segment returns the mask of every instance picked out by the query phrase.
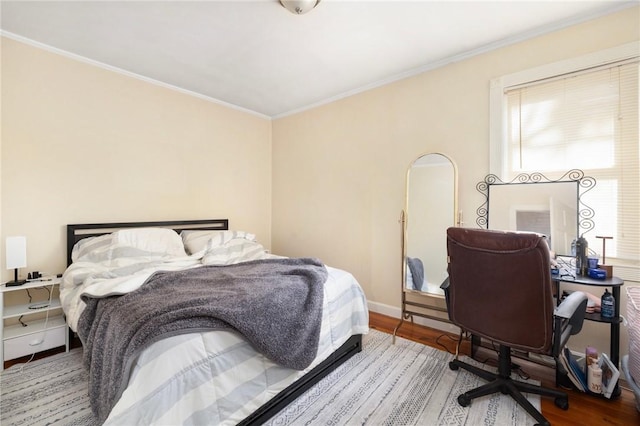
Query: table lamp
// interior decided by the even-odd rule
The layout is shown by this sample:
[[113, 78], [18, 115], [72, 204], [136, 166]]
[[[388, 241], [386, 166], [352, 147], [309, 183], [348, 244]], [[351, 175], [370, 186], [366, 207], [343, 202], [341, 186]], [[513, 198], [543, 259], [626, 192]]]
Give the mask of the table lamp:
[[26, 243], [26, 236], [14, 236], [12, 237], [7, 237], [6, 242], [6, 265], [7, 269], [14, 269], [14, 280], [6, 283], [6, 286], [17, 286], [25, 284], [27, 280], [18, 280], [18, 269], [23, 268], [27, 266]]

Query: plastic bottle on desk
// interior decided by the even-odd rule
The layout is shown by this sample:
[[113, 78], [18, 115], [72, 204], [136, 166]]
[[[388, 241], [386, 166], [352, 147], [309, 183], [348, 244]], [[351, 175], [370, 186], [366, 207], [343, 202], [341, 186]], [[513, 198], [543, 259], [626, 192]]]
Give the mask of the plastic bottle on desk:
[[588, 276], [588, 243], [586, 239], [581, 235], [577, 240], [575, 245], [576, 267], [576, 274], [583, 276]]
[[606, 288], [604, 293], [601, 298], [601, 314], [602, 318], [613, 319], [615, 315], [615, 299], [613, 295]]

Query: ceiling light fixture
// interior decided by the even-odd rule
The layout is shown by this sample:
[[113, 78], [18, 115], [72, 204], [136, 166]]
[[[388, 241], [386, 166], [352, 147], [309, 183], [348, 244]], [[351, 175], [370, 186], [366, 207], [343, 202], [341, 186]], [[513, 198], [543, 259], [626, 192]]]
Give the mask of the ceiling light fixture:
[[279, 0], [280, 4], [285, 8], [291, 12], [298, 15], [304, 14], [310, 11], [316, 7], [320, 2], [320, 0]]

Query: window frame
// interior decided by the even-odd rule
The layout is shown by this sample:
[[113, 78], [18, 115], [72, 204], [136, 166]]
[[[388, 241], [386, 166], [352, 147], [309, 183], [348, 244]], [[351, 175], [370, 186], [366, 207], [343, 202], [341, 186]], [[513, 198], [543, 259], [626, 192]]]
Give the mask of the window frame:
[[[505, 91], [509, 88], [555, 77], [630, 59], [638, 58], [640, 50], [640, 40], [596, 52], [516, 72], [490, 80], [489, 106], [490, 120], [489, 126], [490, 150], [489, 167], [490, 173], [494, 174], [502, 179], [507, 178], [507, 149], [508, 137], [507, 133], [508, 113]], [[631, 267], [631, 278], [637, 280], [640, 276], [640, 265], [626, 265]]]
[[505, 90], [510, 87], [529, 83], [604, 65], [614, 62], [635, 58], [639, 56], [640, 48], [640, 42], [632, 42], [620, 46], [565, 60], [540, 66], [495, 78], [490, 81], [489, 111], [490, 117], [490, 162], [489, 167], [490, 173], [497, 175], [501, 178], [505, 178], [506, 158], [506, 152], [504, 148], [507, 140], [507, 112]]

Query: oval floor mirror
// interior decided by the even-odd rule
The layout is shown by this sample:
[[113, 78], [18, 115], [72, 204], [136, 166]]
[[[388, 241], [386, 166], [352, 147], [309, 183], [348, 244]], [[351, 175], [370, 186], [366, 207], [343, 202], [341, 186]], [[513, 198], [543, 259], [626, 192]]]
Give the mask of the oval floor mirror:
[[402, 213], [402, 317], [394, 332], [394, 342], [397, 331], [404, 321], [417, 316], [433, 320], [448, 322], [443, 292], [439, 287], [447, 278], [446, 241], [446, 228], [457, 225], [457, 169], [455, 163], [446, 155], [439, 153], [431, 153], [420, 156], [407, 169], [405, 207]]

